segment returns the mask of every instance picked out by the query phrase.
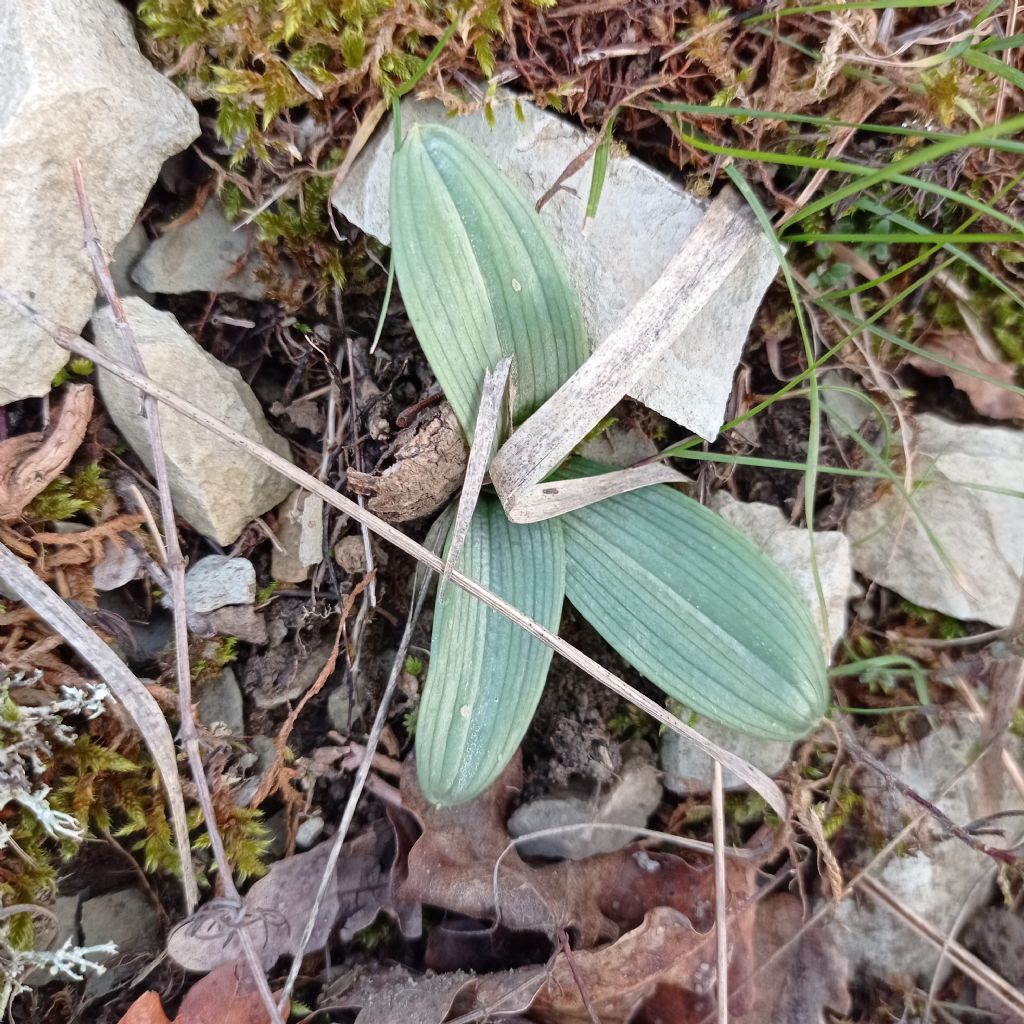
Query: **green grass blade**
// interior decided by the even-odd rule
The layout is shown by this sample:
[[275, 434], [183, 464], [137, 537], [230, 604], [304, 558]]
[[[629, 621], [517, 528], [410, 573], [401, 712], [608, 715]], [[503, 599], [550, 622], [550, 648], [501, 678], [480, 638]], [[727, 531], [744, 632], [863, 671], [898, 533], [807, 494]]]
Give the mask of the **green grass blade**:
[[[516, 751], [530, 723], [543, 689], [553, 652], [521, 628], [457, 587], [446, 588], [435, 609], [429, 669], [417, 719], [416, 754], [419, 782], [426, 798], [438, 805], [462, 803], [481, 793], [498, 775]], [[554, 632], [558, 629], [565, 588], [565, 556], [561, 523], [556, 519], [528, 525], [510, 524], [497, 500], [490, 495], [480, 497], [457, 568]]]
[[[677, 102], [656, 102], [651, 104], [651, 108], [665, 112], [694, 114], [707, 117], [769, 120], [810, 126], [831, 130], [837, 128], [852, 129], [863, 132], [937, 141], [960, 138], [956, 133], [937, 132], [920, 129], [869, 123], [849, 122], [826, 117], [802, 114], [795, 114], [745, 107], [725, 107]], [[1012, 152], [1024, 153], [1024, 143], [1013, 140], [999, 139], [976, 145]]]

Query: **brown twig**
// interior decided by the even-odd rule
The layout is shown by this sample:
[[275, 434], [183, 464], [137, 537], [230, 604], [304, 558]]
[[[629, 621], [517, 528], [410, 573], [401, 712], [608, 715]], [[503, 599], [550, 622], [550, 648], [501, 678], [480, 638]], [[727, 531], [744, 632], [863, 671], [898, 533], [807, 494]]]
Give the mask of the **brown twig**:
[[[185, 750], [198, 801], [202, 811], [221, 885], [227, 898], [240, 906], [241, 899], [236, 888], [217, 823], [211, 795], [202, 760], [192, 710], [190, 667], [188, 657], [187, 609], [185, 591], [185, 561], [179, 544], [156, 399], [148, 394], [143, 396], [143, 409], [153, 461], [153, 470], [158, 489], [167, 556], [166, 568], [171, 584], [180, 724], [180, 740]], [[99, 241], [80, 161], [73, 162], [74, 183], [83, 223], [85, 246], [97, 280], [112, 310], [115, 326], [133, 369], [140, 374], [147, 373], [137, 342], [113, 283], [106, 257]], [[252, 975], [274, 1024], [284, 1024], [270, 987], [251, 943], [243, 929], [241, 938]]]
[[866, 750], [853, 736], [848, 727], [844, 727], [841, 731], [848, 752], [853, 758], [874, 771], [906, 797], [923, 808], [940, 826], [947, 834], [955, 837], [974, 850], [1004, 864], [1016, 865], [1020, 863], [1020, 858], [1010, 850], [994, 848], [980, 842], [966, 829], [952, 821], [944, 812], [901, 779], [885, 764]]

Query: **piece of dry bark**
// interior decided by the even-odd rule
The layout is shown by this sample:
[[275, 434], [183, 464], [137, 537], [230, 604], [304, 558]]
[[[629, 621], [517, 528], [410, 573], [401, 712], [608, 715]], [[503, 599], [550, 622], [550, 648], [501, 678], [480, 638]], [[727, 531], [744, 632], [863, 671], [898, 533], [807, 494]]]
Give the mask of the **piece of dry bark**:
[[14, 519], [65, 468], [83, 441], [93, 409], [93, 391], [89, 384], [68, 385], [63, 402], [53, 412], [45, 431], [16, 437], [0, 442], [0, 519]]
[[348, 470], [348, 486], [350, 490], [367, 498], [369, 510], [389, 522], [404, 522], [432, 515], [445, 505], [462, 483], [467, 463], [467, 450], [464, 438], [450, 406], [445, 402], [421, 414], [413, 425], [402, 431], [395, 440], [393, 452], [394, 463], [380, 473], [362, 473], [352, 469]]

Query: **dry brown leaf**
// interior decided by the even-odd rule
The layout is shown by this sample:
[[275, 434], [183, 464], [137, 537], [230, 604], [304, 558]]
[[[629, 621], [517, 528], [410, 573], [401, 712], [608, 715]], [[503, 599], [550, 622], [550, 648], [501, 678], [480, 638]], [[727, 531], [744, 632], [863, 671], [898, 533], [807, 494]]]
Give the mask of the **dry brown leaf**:
[[171, 1024], [163, 1010], [159, 994], [154, 991], [148, 991], [135, 1000], [120, 1020], [118, 1024]]
[[[251, 887], [244, 900], [244, 910], [249, 922], [246, 929], [264, 969], [271, 969], [280, 957], [294, 953], [313, 904], [332, 843], [327, 840], [306, 852], [280, 860]], [[306, 952], [314, 952], [324, 947], [336, 926], [355, 919], [369, 925], [380, 909], [391, 910], [390, 884], [385, 864], [386, 826], [377, 829], [368, 831], [348, 843], [317, 915], [315, 928]], [[168, 953], [181, 967], [201, 973], [243, 957], [239, 937], [215, 917], [201, 914], [177, 927], [168, 938]], [[418, 908], [403, 907], [395, 913], [409, 933], [418, 934]]]
[[[270, 1024], [270, 1017], [248, 967], [240, 962], [229, 962], [222, 965], [195, 983], [186, 995], [173, 1024]], [[137, 999], [120, 1020], [118, 1024], [172, 1024], [163, 1011], [159, 995], [151, 990]], [[289, 1015], [286, 1007], [284, 1016]]]
[[483, 1020], [493, 1019], [490, 1015], [501, 1012], [501, 1020], [514, 1024], [527, 1018], [506, 1014], [528, 1006], [546, 976], [543, 968], [528, 968], [477, 977], [463, 970], [436, 974], [422, 974], [398, 965], [368, 972], [359, 968], [349, 971], [331, 983], [321, 1000], [322, 1004], [344, 1009], [360, 1009], [355, 1024], [394, 1024], [399, 1021], [420, 1024], [438, 1024], [451, 1018], [477, 1012]]
[[[617, 1022], [638, 1021], [665, 1024], [698, 1024], [713, 1008], [716, 983], [716, 944], [714, 930], [703, 934], [695, 930], [685, 914], [667, 907], [656, 907], [647, 914], [642, 924], [611, 945], [596, 950], [575, 952], [572, 967], [564, 953], [558, 957], [547, 981], [531, 1005], [530, 1015], [543, 1024], [591, 1024], [592, 1018], [580, 992], [582, 987], [599, 1021]], [[729, 978], [732, 986], [748, 977], [753, 965], [753, 922], [755, 905], [752, 900], [729, 924]], [[732, 1013], [748, 1008], [748, 988], [743, 988], [729, 1000]]]
[[[496, 922], [513, 931], [538, 932], [552, 936], [559, 926], [576, 934], [583, 949], [618, 938], [622, 932], [638, 927], [651, 909], [664, 905], [686, 915], [700, 930], [713, 924], [713, 871], [710, 863], [699, 867], [674, 854], [652, 853], [638, 845], [579, 861], [532, 866], [525, 863], [513, 848], [504, 855], [497, 876], [498, 907], [495, 903], [494, 865], [510, 843], [505, 824], [512, 795], [521, 788], [522, 770], [518, 755], [490, 788], [473, 801], [455, 807], [439, 808], [427, 803], [418, 786], [413, 759], [406, 759], [401, 778], [402, 805], [415, 817], [423, 833], [411, 838], [399, 812], [390, 812], [400, 847], [393, 872], [401, 899], [433, 905], [472, 918]], [[728, 863], [730, 891], [747, 892], [752, 869], [749, 862]]]
[[[978, 414], [994, 419], [1024, 419], [1024, 396], [990, 381], [983, 380], [968, 373], [952, 369], [924, 356], [914, 354], [909, 357], [909, 363], [926, 375], [934, 377], [947, 376], [956, 388], [965, 393]], [[989, 360], [980, 352], [974, 340], [967, 335], [945, 333], [930, 335], [921, 343], [921, 347], [939, 357], [959, 364], [1012, 386], [1017, 384], [1014, 368], [1008, 363]]]
[[0, 519], [13, 519], [64, 469], [82, 442], [93, 410], [93, 391], [89, 384], [68, 385], [63, 402], [53, 413], [45, 431], [17, 437], [0, 442]]
[[783, 893], [766, 898], [758, 908], [755, 936], [756, 961], [759, 966], [749, 986], [753, 994], [753, 1007], [738, 1020], [737, 1024], [824, 1024], [828, 1019], [825, 1014], [826, 1007], [844, 1016], [850, 1008], [849, 967], [833, 936], [825, 926], [817, 925], [801, 933], [804, 915], [800, 900], [795, 896]]

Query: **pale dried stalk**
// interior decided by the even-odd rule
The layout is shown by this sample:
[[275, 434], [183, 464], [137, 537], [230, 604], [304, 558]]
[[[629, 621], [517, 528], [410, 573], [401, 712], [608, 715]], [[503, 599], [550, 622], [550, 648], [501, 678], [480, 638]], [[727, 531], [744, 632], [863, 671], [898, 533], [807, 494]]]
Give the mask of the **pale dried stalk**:
[[449, 580], [465, 541], [484, 480], [501, 420], [501, 407], [512, 364], [510, 357], [501, 360], [494, 369], [486, 372], [484, 383], [465, 475], [457, 509], [451, 542], [438, 592], [439, 601]]
[[198, 889], [191, 861], [189, 837], [183, 797], [177, 769], [175, 745], [165, 719], [156, 701], [124, 663], [82, 620], [58, 595], [4, 545], [0, 543], [0, 578], [6, 590], [15, 594], [87, 661], [125, 709], [138, 729], [157, 767], [166, 794], [182, 870], [182, 879], [187, 910], [191, 913], [198, 901]]
[[[283, 1013], [298, 976], [304, 954], [309, 944], [322, 903], [335, 872], [341, 851], [372, 766], [379, 741], [387, 721], [388, 712], [401, 675], [409, 645], [429, 589], [426, 573], [416, 572], [414, 579], [411, 605], [404, 630], [393, 661], [391, 671], [374, 719], [338, 829], [333, 839], [314, 902], [306, 921], [302, 935], [293, 956], [288, 976], [280, 997], [279, 1008]], [[442, 546], [446, 530], [439, 527], [431, 531]], [[429, 534], [426, 543], [432, 542]]]
[[916, 933], [935, 947], [955, 966], [977, 984], [993, 995], [1009, 1009], [1019, 1015], [1024, 1015], [1024, 994], [959, 943], [946, 937], [935, 927], [912, 911], [878, 880], [868, 875], [862, 875], [858, 880], [858, 886], [876, 902], [893, 913]]
[[[213, 803], [201, 756], [192, 710], [185, 585], [185, 561], [179, 544], [156, 399], [151, 395], [143, 394], [143, 410], [153, 462], [153, 473], [157, 485], [166, 550], [165, 566], [171, 586], [180, 726], [179, 733], [204, 819], [219, 877], [226, 897], [237, 905], [241, 903], [217, 824]], [[97, 280], [112, 311], [115, 326], [135, 371], [141, 374], [146, 372], [138, 344], [112, 280], [105, 254], [100, 244], [80, 162], [76, 159], [72, 166], [76, 192], [83, 222], [86, 248]], [[255, 951], [242, 928], [242, 943], [253, 978], [274, 1024], [284, 1024]]]
[[[321, 497], [328, 504], [366, 525], [379, 536], [437, 573], [443, 572], [443, 561], [392, 526], [269, 450], [222, 423], [216, 418], [123, 364], [104, 355], [100, 350], [69, 330], [58, 325], [4, 288], [0, 288], [0, 298], [47, 332], [59, 345], [85, 357], [255, 457], [306, 490]], [[471, 578], [455, 570], [452, 581], [493, 610], [516, 624], [586, 673], [718, 761], [760, 795], [784, 820], [788, 814], [785, 798], [776, 783], [749, 763], [707, 739], [595, 661]]]
[[613, 495], [661, 482], [685, 482], [685, 477], [665, 465], [652, 464], [588, 478], [540, 484], [632, 388], [646, 376], [677, 340], [682, 331], [700, 315], [716, 292], [763, 235], [735, 190], [728, 189], [712, 202], [706, 213], [653, 285], [642, 295], [627, 318], [584, 363], [508, 440], [490, 464], [490, 477], [510, 521], [523, 523], [543, 520], [589, 505]]
[[727, 908], [724, 809], [724, 787], [722, 767], [718, 761], [713, 761], [712, 799], [712, 825], [713, 829], [716, 951], [717, 1013], [718, 1024], [728, 1024], [728, 974], [729, 958], [727, 924]]

